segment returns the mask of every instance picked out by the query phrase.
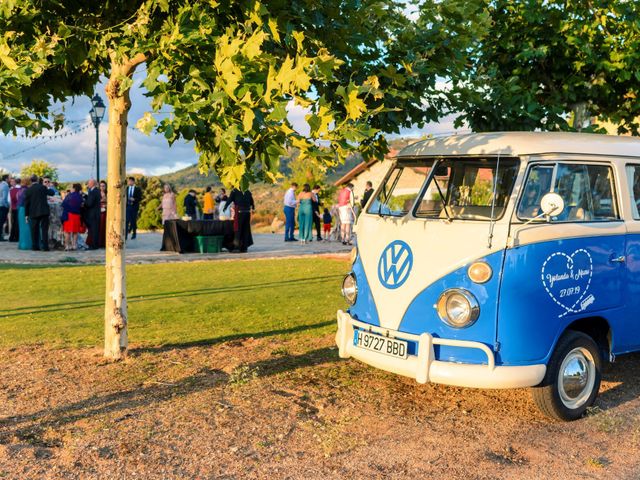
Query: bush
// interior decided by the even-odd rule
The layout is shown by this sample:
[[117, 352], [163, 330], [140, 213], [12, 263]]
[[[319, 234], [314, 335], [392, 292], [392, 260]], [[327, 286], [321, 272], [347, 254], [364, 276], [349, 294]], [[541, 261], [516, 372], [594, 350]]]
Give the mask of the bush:
[[184, 199], [188, 195], [189, 191], [189, 189], [188, 188], [181, 190], [176, 196], [176, 200], [178, 216], [181, 217], [185, 215]]
[[154, 230], [162, 226], [162, 219], [160, 211], [158, 209], [161, 201], [156, 198], [154, 198], [149, 200], [142, 210], [137, 223], [138, 228], [145, 230]]

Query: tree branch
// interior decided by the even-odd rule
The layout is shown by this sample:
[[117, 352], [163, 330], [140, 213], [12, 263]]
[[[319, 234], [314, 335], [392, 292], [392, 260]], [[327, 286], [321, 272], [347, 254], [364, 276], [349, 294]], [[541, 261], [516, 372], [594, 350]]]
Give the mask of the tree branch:
[[115, 50], [109, 49], [109, 55], [112, 66], [112, 71], [116, 71], [120, 74], [128, 76], [132, 74], [135, 69], [139, 64], [144, 63], [147, 59], [147, 54], [143, 53], [138, 53], [128, 60], [125, 56], [124, 59], [119, 61], [116, 54]]
[[124, 64], [124, 68], [126, 69], [127, 74], [133, 72], [138, 65], [146, 61], [147, 59], [147, 54], [143, 53], [138, 53]]

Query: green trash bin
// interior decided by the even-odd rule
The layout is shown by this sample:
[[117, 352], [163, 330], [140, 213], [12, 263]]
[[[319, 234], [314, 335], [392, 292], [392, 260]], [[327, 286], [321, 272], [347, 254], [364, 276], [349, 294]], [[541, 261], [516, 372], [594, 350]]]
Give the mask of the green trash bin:
[[221, 250], [224, 236], [195, 236], [197, 252], [202, 253], [219, 253]]

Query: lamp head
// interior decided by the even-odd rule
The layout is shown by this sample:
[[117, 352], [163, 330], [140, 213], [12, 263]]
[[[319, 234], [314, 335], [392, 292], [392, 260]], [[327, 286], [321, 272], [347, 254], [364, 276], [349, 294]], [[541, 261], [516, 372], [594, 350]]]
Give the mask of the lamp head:
[[106, 109], [106, 108], [101, 97], [97, 94], [91, 99], [93, 108], [90, 112], [93, 123], [99, 123], [103, 119]]

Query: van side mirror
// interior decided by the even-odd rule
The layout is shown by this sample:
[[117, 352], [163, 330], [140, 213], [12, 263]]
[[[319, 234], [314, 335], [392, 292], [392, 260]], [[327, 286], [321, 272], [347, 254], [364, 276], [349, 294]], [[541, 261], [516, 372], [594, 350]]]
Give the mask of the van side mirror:
[[545, 216], [552, 216], [560, 214], [564, 209], [565, 206], [563, 198], [558, 194], [553, 192], [549, 192], [544, 195], [541, 200], [540, 206], [542, 211]]

